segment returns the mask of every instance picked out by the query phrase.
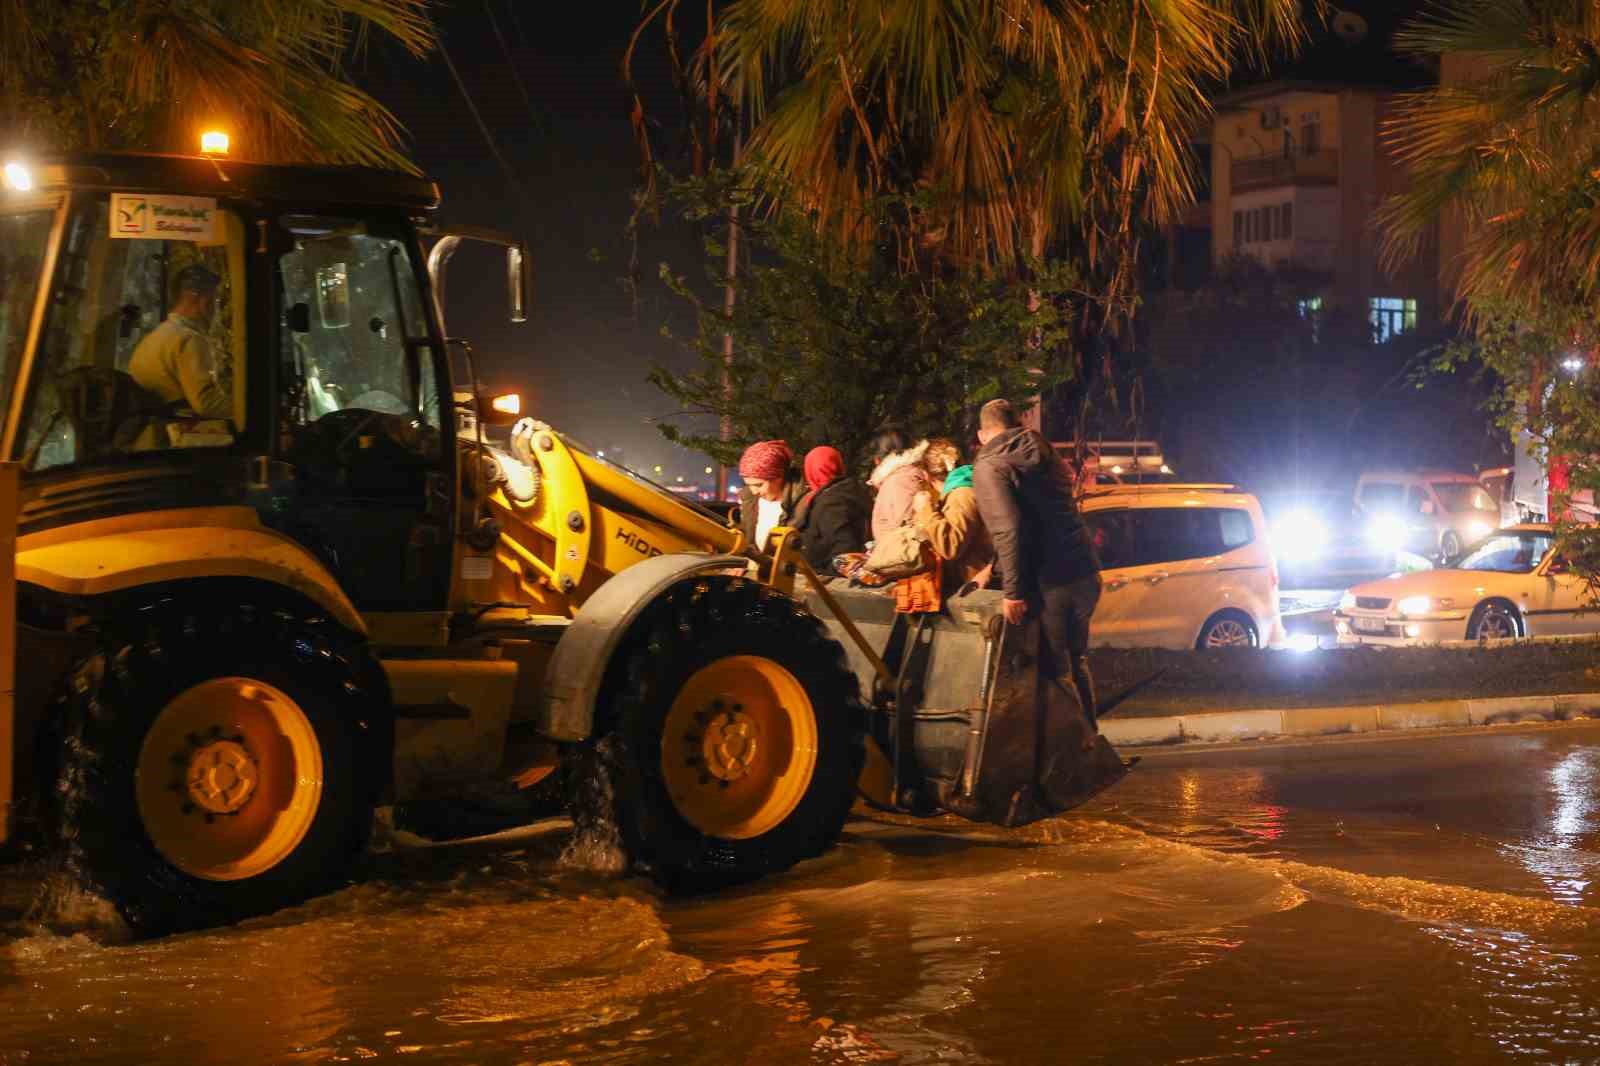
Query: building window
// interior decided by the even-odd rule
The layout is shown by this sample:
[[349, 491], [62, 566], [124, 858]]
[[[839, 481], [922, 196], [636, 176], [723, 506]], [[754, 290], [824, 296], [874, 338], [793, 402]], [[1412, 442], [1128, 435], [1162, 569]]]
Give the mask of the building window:
[[1259, 239], [1263, 241], [1270, 241], [1272, 237], [1272, 232], [1270, 212], [1268, 208], [1257, 208], [1257, 230]]
[[1307, 155], [1314, 154], [1320, 150], [1320, 113], [1316, 112], [1302, 113], [1301, 120], [1301, 133], [1300, 137], [1302, 152]]
[[1286, 239], [1293, 238], [1293, 206], [1292, 202], [1282, 204], [1279, 208], [1278, 232], [1279, 238]]
[[1369, 300], [1369, 317], [1375, 341], [1379, 343], [1386, 342], [1402, 334], [1413, 332], [1417, 326], [1417, 300], [1412, 298], [1374, 297]]
[[1233, 242], [1235, 246], [1243, 244], [1245, 240], [1244, 213], [1237, 210], [1233, 212]]

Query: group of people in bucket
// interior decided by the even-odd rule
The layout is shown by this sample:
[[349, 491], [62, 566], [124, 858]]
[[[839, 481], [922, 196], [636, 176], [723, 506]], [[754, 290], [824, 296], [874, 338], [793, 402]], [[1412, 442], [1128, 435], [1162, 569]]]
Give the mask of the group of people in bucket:
[[994, 399], [980, 409], [976, 454], [964, 465], [960, 447], [948, 438], [911, 442], [900, 429], [884, 429], [874, 441], [874, 469], [864, 484], [850, 475], [838, 450], [827, 445], [811, 449], [796, 472], [793, 453], [784, 441], [761, 441], [745, 449], [738, 467], [743, 480], [740, 519], [747, 543], [764, 551], [773, 528], [786, 525], [796, 531], [808, 563], [820, 577], [891, 587], [899, 612], [938, 612], [944, 597], [974, 588], [1002, 588], [1004, 618], [1013, 626], [1037, 616], [1042, 653], [1058, 678], [1069, 674], [1092, 721], [1096, 704], [1086, 657], [1091, 617], [1100, 595], [1099, 564], [1089, 532], [1078, 512], [1070, 472], [1041, 433], [1023, 427], [1011, 403]]

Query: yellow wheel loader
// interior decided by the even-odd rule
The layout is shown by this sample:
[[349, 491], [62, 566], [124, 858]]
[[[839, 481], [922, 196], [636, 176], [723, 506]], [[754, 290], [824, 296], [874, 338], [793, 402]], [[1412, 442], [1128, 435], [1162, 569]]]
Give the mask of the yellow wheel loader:
[[100, 155], [6, 164], [0, 198], [0, 607], [0, 839], [13, 854], [58, 844], [70, 868], [145, 933], [222, 923], [283, 906], [346, 883], [381, 804], [405, 808], [566, 779], [579, 822], [611, 825], [629, 864], [671, 885], [714, 886], [784, 869], [831, 846], [854, 802], [1014, 825], [1071, 807], [1122, 776], [1124, 766], [1094, 733], [1069, 683], [1039, 675], [1028, 629], [1003, 626], [995, 592], [960, 596], [939, 617], [897, 618], [884, 595], [826, 587], [810, 572], [786, 530], [761, 554], [714, 516], [613, 465], [481, 387], [468, 345], [445, 332], [441, 312], [446, 265], [462, 240], [504, 245], [512, 318], [521, 320], [528, 287], [525, 249], [503, 235], [436, 227], [437, 187], [413, 176], [360, 169], [266, 166], [213, 157]]

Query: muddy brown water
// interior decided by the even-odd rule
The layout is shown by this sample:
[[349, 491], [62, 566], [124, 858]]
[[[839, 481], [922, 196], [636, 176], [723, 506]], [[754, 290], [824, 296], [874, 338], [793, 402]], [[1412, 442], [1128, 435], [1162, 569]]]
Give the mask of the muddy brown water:
[[[0, 1063], [252, 1064], [378, 1060], [459, 1063], [1194, 1062], [1562, 1062], [1600, 1059], [1600, 726], [1450, 737], [1151, 758], [1109, 796], [1064, 818], [1012, 832], [873, 816], [854, 819], [836, 852], [757, 886], [708, 898], [667, 901], [640, 880], [601, 875], [572, 860], [563, 822], [464, 846], [422, 847], [402, 839], [374, 856], [365, 881], [339, 894], [241, 927], [138, 944], [118, 943], [116, 924], [94, 900], [50, 895], [46, 926], [14, 917], [0, 935]], [[37, 898], [42, 886], [13, 871], [7, 889]]]

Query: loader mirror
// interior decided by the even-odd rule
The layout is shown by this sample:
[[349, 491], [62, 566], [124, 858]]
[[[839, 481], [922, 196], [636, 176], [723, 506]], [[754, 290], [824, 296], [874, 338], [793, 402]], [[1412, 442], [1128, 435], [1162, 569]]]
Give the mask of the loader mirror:
[[524, 323], [526, 319], [526, 310], [529, 302], [530, 278], [526, 269], [524, 249], [521, 244], [513, 244], [506, 248], [509, 315], [511, 323]]
[[310, 311], [309, 305], [303, 302], [297, 302], [289, 307], [287, 313], [287, 323], [291, 331], [301, 334], [309, 333], [311, 328]]

